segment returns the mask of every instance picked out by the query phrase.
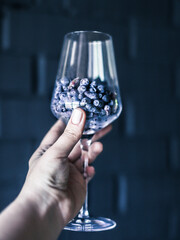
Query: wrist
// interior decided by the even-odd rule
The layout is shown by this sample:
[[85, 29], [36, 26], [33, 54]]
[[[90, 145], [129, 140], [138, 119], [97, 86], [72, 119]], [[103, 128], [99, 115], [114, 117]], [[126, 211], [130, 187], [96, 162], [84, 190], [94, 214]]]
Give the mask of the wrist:
[[41, 232], [47, 233], [46, 234], [46, 238], [43, 239], [56, 239], [60, 233], [64, 226], [63, 220], [59, 210], [58, 207], [58, 201], [53, 198], [50, 194], [40, 192], [36, 194], [29, 192], [23, 193], [22, 191], [15, 201], [17, 205], [23, 209], [24, 209], [24, 211], [34, 219], [34, 225], [36, 226], [40, 236], [41, 236]]

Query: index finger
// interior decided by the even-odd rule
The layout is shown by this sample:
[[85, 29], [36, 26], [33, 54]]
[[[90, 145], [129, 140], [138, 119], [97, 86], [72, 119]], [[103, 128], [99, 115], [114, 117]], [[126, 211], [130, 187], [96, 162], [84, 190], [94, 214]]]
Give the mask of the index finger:
[[68, 123], [63, 133], [52, 146], [48, 151], [48, 154], [52, 154], [50, 155], [54, 158], [67, 158], [70, 153], [79, 140], [83, 133], [84, 125], [85, 125], [86, 115], [84, 111], [82, 109], [78, 108], [74, 110]]

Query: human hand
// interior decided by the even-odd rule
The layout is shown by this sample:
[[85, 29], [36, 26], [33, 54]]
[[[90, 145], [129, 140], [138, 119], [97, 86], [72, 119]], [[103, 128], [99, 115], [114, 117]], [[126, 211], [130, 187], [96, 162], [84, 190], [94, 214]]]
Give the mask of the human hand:
[[[81, 160], [81, 153], [79, 140], [83, 132], [86, 117], [84, 111], [80, 109], [75, 109], [66, 128], [63, 122], [59, 119], [46, 135], [38, 148], [32, 156], [29, 162], [29, 169], [27, 177], [19, 198], [23, 199], [27, 198], [34, 202], [38, 203], [37, 207], [41, 213], [47, 209], [48, 207], [55, 206], [56, 218], [61, 220], [60, 221], [62, 229], [72, 218], [76, 216], [84, 201], [86, 190], [86, 183], [82, 173], [83, 164]], [[108, 127], [100, 131], [94, 135], [92, 144], [89, 149], [89, 165], [93, 162], [98, 155], [102, 152], [103, 146], [100, 142], [94, 142], [111, 130], [111, 126]], [[89, 178], [93, 178], [95, 171], [93, 166], [87, 166], [87, 174]]]

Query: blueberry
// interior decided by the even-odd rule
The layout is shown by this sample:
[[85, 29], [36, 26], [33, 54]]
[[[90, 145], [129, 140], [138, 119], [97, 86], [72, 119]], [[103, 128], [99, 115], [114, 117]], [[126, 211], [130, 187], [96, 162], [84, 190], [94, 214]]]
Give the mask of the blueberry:
[[58, 84], [55, 89], [56, 89], [56, 92], [62, 92], [63, 88], [62, 90], [62, 85], [60, 84]]
[[61, 106], [59, 105], [56, 106], [56, 111], [59, 112], [61, 112]]
[[101, 116], [105, 116], [106, 115], [106, 111], [103, 109], [101, 109], [100, 114]]
[[82, 107], [86, 105], [87, 104], [91, 103], [91, 100], [89, 98], [85, 97], [81, 100], [80, 105], [81, 107], [82, 105]]
[[97, 85], [97, 80], [96, 82], [95, 80], [91, 82], [90, 86], [95, 88], [96, 86], [97, 88], [98, 83]]
[[114, 101], [112, 99], [109, 104], [111, 106], [113, 106], [114, 105]]
[[102, 98], [103, 101], [107, 103], [108, 102], [110, 101], [110, 97], [108, 95], [104, 95]]
[[68, 87], [65, 85], [62, 86], [63, 91], [67, 92], [68, 91]]
[[96, 93], [94, 93], [86, 91], [84, 94], [89, 98], [92, 99], [97, 99], [98, 98], [98, 94]]
[[103, 107], [104, 103], [103, 105], [103, 101], [97, 99], [93, 101], [94, 106], [102, 108], [100, 107]]
[[80, 85], [77, 90], [79, 90], [77, 91], [81, 94], [85, 92], [86, 90], [86, 86], [84, 85]]
[[79, 102], [79, 98], [78, 100], [77, 96], [72, 96], [71, 98], [71, 102]]
[[70, 90], [70, 95], [73, 96], [77, 96], [78, 94], [77, 95], [77, 90], [73, 89]]
[[64, 103], [63, 103], [60, 101], [56, 103], [56, 110], [57, 112], [61, 112], [64, 107]]
[[83, 78], [82, 80], [81, 78], [80, 85], [88, 86], [89, 84], [89, 79], [87, 78]]
[[67, 97], [67, 94], [65, 93], [61, 93], [60, 92], [59, 97], [61, 101], [65, 101]]
[[92, 85], [89, 89], [90, 92], [96, 92], [98, 90], [94, 87]]
[[67, 86], [69, 84], [69, 80], [65, 77], [64, 77], [60, 79], [61, 84]]
[[99, 105], [99, 99], [98, 101], [97, 99], [93, 101], [94, 106], [98, 107]]
[[104, 102], [100, 100], [99, 99], [99, 103], [98, 107], [101, 108], [104, 106]]
[[110, 111], [111, 109], [112, 108], [108, 105], [105, 105], [104, 108], [105, 111]]
[[101, 93], [98, 94], [99, 99], [101, 99], [103, 96], [103, 94]]
[[54, 92], [54, 94], [53, 98], [58, 100], [59, 98], [59, 94], [60, 96], [59, 92], [55, 91], [57, 92]]
[[89, 126], [91, 128], [97, 128], [97, 123], [94, 119], [90, 121]]
[[83, 94], [79, 94], [78, 97], [79, 100], [82, 100], [84, 96]]
[[104, 109], [106, 113], [107, 116], [110, 115], [111, 111], [111, 107], [109, 105], [105, 105]]
[[55, 108], [57, 104], [57, 100], [53, 98], [51, 102], [51, 108]]
[[92, 109], [93, 109], [93, 105], [88, 103], [88, 104], [85, 105], [85, 107], [89, 112], [93, 112]]
[[64, 107], [62, 107], [61, 110], [61, 112], [66, 112], [66, 108]]
[[105, 91], [105, 87], [102, 85], [98, 85], [97, 88], [98, 89], [100, 93], [104, 93]]
[[91, 86], [96, 87], [100, 84], [102, 84], [101, 80], [99, 79], [101, 78], [98, 78], [96, 79], [91, 82]]
[[56, 85], [57, 87], [61, 86], [61, 84], [60, 79], [57, 79], [56, 81]]
[[97, 109], [99, 108], [93, 107], [92, 107], [91, 112], [99, 114], [97, 113], [101, 112]]

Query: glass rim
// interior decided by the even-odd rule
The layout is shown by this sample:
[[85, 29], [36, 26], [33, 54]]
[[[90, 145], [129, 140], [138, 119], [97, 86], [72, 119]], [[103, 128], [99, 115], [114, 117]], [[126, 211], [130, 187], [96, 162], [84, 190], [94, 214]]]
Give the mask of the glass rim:
[[[64, 38], [67, 38], [73, 35], [73, 34], [88, 33], [93, 33], [95, 34], [104, 36], [106, 38], [102, 41], [105, 41], [112, 40], [112, 36], [109, 34], [104, 32], [93, 30], [78, 30], [80, 31], [75, 31], [69, 32], [65, 34]], [[92, 42], [95, 41], [100, 41], [98, 40], [92, 40]]]

